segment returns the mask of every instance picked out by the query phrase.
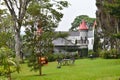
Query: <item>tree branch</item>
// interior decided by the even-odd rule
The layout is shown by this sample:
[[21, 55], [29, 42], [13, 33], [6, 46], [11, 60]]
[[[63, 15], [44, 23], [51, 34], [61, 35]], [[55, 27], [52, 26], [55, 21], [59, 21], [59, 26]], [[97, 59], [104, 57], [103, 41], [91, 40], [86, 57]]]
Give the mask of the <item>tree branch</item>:
[[19, 15], [21, 16], [19, 16], [21, 20], [24, 18], [27, 8], [28, 5], [31, 0], [26, 0], [23, 2], [21, 1], [20, 3], [21, 7], [21, 11]]
[[12, 0], [4, 0], [6, 5], [7, 5], [8, 8], [10, 12], [13, 17], [14, 20], [17, 20], [17, 15], [16, 17], [15, 11], [13, 7], [13, 5], [11, 1]]
[[[16, 6], [19, 10], [18, 3], [20, 3], [15, 0], [14, 1]], [[20, 1], [22, 0], [18, 0]]]

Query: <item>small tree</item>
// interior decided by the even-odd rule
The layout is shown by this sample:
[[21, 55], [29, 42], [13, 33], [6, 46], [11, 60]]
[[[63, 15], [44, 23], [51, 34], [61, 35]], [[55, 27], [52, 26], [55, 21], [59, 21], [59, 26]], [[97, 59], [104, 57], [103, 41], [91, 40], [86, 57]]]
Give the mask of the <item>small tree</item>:
[[19, 66], [16, 62], [14, 58], [12, 57], [13, 53], [14, 52], [10, 49], [6, 47], [1, 47], [0, 50], [0, 67], [1, 69], [0, 70], [3, 70], [1, 71], [0, 72], [0, 74], [5, 76], [9, 79], [7, 80], [11, 80], [11, 73], [15, 71], [19, 72], [20, 67]]
[[[30, 51], [29, 62], [29, 66], [30, 66], [32, 70], [38, 71], [39, 69], [40, 75], [42, 74], [41, 71], [41, 64], [37, 64], [39, 63], [38, 60], [38, 56], [45, 55], [47, 53], [49, 53], [49, 55], [52, 51], [53, 46], [52, 42], [53, 38], [54, 30], [58, 25], [58, 24], [61, 20], [61, 19], [63, 16], [64, 15], [60, 12], [63, 8], [68, 7], [68, 2], [66, 1], [55, 1], [51, 2], [50, 0], [41, 0], [39, 1], [37, 0], [37, 2], [35, 1], [31, 2], [28, 7], [27, 10], [25, 17], [26, 17], [26, 21], [24, 25], [30, 28], [26, 28], [26, 35], [24, 37], [24, 45], [30, 48], [27, 50]], [[42, 35], [37, 38], [37, 36], [33, 34], [36, 30], [36, 28], [38, 25], [43, 31]], [[37, 50], [39, 50], [38, 54], [37, 51]]]
[[41, 65], [41, 62], [39, 58], [41, 58], [43, 56], [47, 56], [48, 53], [51, 54], [53, 49], [52, 50], [53, 46], [52, 42], [53, 32], [51, 31], [45, 31], [41, 34], [43, 35], [38, 36], [40, 35], [36, 35], [35, 36], [34, 31], [35, 30], [32, 26], [31, 29], [26, 29], [26, 35], [24, 35], [23, 39], [24, 37], [24, 44], [26, 47], [30, 47], [27, 49], [29, 53], [27, 54], [29, 54], [28, 61], [29, 59], [28, 66], [31, 67], [31, 70], [38, 71], [39, 71], [39, 74], [42, 75], [42, 69], [41, 69], [43, 65], [42, 63]]

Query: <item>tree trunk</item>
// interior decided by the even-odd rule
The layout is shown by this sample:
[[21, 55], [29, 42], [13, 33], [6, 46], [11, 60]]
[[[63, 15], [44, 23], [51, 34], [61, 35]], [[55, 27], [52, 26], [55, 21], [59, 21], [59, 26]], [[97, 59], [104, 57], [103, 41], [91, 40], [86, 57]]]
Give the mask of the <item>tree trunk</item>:
[[40, 56], [39, 59], [40, 57], [39, 66], [39, 74], [41, 77], [42, 73], [42, 69], [41, 58], [41, 54]]
[[12, 80], [11, 77], [11, 73], [9, 73], [8, 76], [8, 80]]
[[15, 31], [15, 49], [16, 55], [16, 59], [19, 63], [20, 59], [21, 61], [20, 56], [21, 45], [20, 34], [20, 29], [15, 29], [16, 33]]
[[[117, 34], [119, 34], [119, 29], [118, 20], [117, 18], [115, 22], [116, 30]], [[119, 39], [116, 39], [117, 43], [116, 45], [117, 49], [117, 54], [119, 54]]]
[[8, 80], [12, 80], [11, 77], [10, 69], [10, 65], [8, 65], [8, 72], [7, 76]]

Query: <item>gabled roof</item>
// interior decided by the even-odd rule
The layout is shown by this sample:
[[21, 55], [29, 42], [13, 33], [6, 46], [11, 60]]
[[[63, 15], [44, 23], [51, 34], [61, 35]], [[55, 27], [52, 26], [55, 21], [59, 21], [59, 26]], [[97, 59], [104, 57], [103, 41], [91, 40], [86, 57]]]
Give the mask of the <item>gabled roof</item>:
[[[69, 35], [68, 37], [72, 36], [76, 37], [74, 36], [80, 36], [80, 32], [78, 31], [71, 31], [70, 30]], [[93, 30], [88, 30], [88, 38], [90, 38], [94, 37], [94, 35]]]
[[59, 46], [57, 45], [62, 45], [60, 46], [65, 45], [71, 45], [75, 44], [70, 41], [64, 38], [58, 38], [54, 40], [53, 40], [52, 44], [53, 42], [53, 44]]
[[87, 26], [85, 21], [83, 19], [82, 22], [79, 27], [79, 30], [88, 30], [88, 26]]
[[68, 34], [69, 32], [69, 36], [79, 36], [80, 34], [80, 32], [78, 31], [69, 31]]

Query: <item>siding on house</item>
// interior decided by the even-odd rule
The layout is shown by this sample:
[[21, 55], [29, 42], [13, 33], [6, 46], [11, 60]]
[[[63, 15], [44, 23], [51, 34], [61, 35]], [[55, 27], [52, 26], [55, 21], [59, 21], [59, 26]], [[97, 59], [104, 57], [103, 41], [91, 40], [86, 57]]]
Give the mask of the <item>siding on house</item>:
[[[65, 38], [59, 38], [53, 41], [54, 46], [62, 46], [71, 45], [75, 45], [75, 41], [78, 40], [80, 40], [80, 32], [78, 31], [72, 32], [74, 31], [67, 32], [69, 33], [69, 36]], [[87, 46], [88, 44], [88, 50], [93, 50], [94, 38], [94, 34], [93, 30], [89, 31], [88, 32], [88, 39], [87, 37], [88, 40]], [[83, 45], [79, 44], [81, 48], [83, 47], [81, 46]], [[85, 43], [84, 47], [86, 45]], [[58, 51], [60, 50], [55, 50]], [[63, 49], [63, 51], [64, 51], [64, 50]]]

